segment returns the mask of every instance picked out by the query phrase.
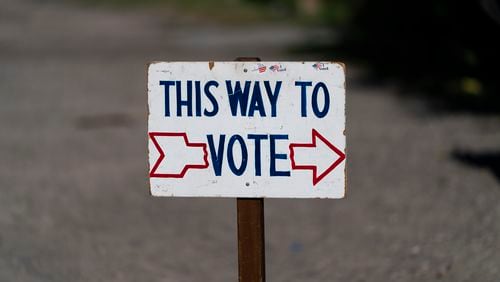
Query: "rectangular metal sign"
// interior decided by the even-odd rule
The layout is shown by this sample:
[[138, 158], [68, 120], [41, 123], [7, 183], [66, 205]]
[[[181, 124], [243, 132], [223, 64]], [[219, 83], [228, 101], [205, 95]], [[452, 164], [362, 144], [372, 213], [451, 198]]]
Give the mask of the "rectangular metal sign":
[[149, 114], [148, 123], [150, 179], [151, 194], [155, 196], [232, 197], [329, 198], [343, 198], [345, 191], [345, 72], [342, 64], [331, 62], [155, 62], [148, 66], [148, 94]]

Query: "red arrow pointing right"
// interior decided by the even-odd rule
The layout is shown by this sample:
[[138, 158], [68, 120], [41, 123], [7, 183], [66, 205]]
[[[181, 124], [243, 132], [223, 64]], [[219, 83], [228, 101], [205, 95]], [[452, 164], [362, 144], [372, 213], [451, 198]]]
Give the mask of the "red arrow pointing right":
[[[345, 154], [328, 141], [327, 139], [314, 129], [312, 129], [312, 143], [291, 143], [289, 146], [291, 163], [292, 169], [299, 170], [312, 170], [313, 174], [313, 185], [316, 185], [318, 183], [339, 165], [345, 158]], [[306, 148], [309, 152], [313, 147], [313, 150], [317, 148], [317, 142], [318, 138], [322, 144], [326, 145], [332, 152], [336, 154], [336, 159], [325, 169], [318, 174], [318, 164], [297, 164], [295, 159], [296, 157], [296, 151], [299, 148]]]

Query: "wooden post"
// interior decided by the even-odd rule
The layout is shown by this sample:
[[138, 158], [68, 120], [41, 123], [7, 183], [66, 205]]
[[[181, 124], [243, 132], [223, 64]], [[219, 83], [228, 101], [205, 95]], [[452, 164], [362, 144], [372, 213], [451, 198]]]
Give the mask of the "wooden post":
[[[238, 239], [238, 262], [239, 282], [265, 282], [265, 250], [264, 227], [264, 198], [237, 198], [237, 217]], [[260, 58], [240, 57], [235, 61], [260, 61]]]
[[237, 205], [238, 237], [238, 259], [239, 281], [242, 282], [265, 282], [265, 251], [264, 228], [264, 200], [261, 198], [237, 198]]

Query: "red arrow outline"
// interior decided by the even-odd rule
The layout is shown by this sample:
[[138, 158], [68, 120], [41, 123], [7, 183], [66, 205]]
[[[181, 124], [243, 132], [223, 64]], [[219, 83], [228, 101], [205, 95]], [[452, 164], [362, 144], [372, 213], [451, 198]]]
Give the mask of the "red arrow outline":
[[[315, 129], [313, 127], [312, 132], [312, 144], [304, 143], [290, 143], [289, 146], [290, 156], [292, 169], [303, 170], [312, 170], [313, 174], [313, 187], [318, 183], [325, 177], [342, 162], [345, 158], [345, 154], [331, 143]], [[317, 172], [317, 165], [297, 165], [294, 158], [295, 156], [294, 149], [295, 147], [316, 148], [316, 142], [317, 138], [321, 139], [330, 149], [339, 155], [339, 158], [322, 173], [318, 177]]]
[[[192, 168], [195, 169], [203, 169], [208, 168], [209, 164], [208, 161], [208, 157], [207, 144], [203, 143], [189, 143], [186, 132], [149, 132], [148, 134], [156, 148], [160, 154], [160, 156], [154, 165], [149, 175], [150, 177], [171, 178], [183, 178], [187, 171]], [[158, 141], [154, 138], [158, 136], [179, 136], [183, 137], [186, 147], [202, 147], [204, 154], [204, 165], [198, 165], [186, 164], [182, 170], [179, 174], [175, 174], [155, 173], [161, 162], [165, 157], [165, 154], [158, 142]]]

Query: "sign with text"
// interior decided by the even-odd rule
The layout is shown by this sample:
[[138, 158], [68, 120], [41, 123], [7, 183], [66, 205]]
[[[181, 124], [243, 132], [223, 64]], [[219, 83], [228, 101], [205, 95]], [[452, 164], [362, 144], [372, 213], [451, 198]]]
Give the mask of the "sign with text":
[[155, 62], [148, 66], [148, 98], [149, 108], [148, 131], [149, 139], [150, 189], [153, 196], [234, 197], [327, 198], [343, 198], [345, 190], [345, 72], [342, 64], [330, 62]]

